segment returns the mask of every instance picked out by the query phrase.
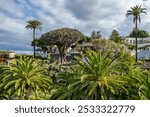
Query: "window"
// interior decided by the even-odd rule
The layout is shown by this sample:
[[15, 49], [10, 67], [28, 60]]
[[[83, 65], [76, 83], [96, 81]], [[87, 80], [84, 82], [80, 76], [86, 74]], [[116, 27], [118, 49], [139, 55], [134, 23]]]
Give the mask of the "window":
[[130, 44], [132, 44], [132, 40], [130, 40]]

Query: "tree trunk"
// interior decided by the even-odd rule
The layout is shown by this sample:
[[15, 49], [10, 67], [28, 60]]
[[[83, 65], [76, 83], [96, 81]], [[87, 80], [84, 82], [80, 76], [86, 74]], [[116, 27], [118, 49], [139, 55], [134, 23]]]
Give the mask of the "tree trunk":
[[60, 55], [59, 56], [61, 64], [65, 62], [66, 61], [66, 57], [67, 49], [69, 47], [65, 46], [61, 46], [57, 45], [59, 52]]
[[61, 46], [57, 45], [59, 52], [59, 62], [62, 63], [63, 63], [63, 47], [60, 45]]
[[34, 43], [33, 48], [34, 54], [33, 55], [35, 59], [35, 27], [33, 30], [33, 41]]
[[137, 20], [136, 18], [135, 25], [136, 35], [135, 39], [136, 43], [135, 47], [136, 45], [136, 54], [135, 52], [136, 58], [136, 63], [138, 60], [138, 51], [137, 53], [138, 49], [138, 45], [137, 38], [138, 37], [137, 30]]
[[51, 56], [50, 53], [50, 47], [49, 45], [47, 52], [47, 57], [50, 61]]
[[63, 58], [65, 63], [67, 60], [66, 60], [67, 48], [69, 47], [65, 46], [64, 49]]

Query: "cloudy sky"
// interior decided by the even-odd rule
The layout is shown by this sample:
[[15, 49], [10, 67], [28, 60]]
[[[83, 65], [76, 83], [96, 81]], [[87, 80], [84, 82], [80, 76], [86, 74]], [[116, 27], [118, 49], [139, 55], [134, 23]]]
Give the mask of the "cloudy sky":
[[25, 30], [26, 21], [35, 19], [41, 21], [43, 24], [43, 31], [36, 31], [36, 36], [38, 37], [42, 34], [48, 31], [60, 28], [66, 27], [75, 28], [79, 30], [86, 35], [90, 35], [93, 30], [97, 31], [101, 31], [103, 37], [108, 37], [113, 29], [117, 29], [122, 36], [127, 36], [132, 29], [134, 25], [132, 21], [132, 17], [127, 18], [125, 15], [127, 10], [131, 7], [138, 4], [143, 6], [143, 7], [147, 8], [147, 15], [142, 15], [142, 23], [138, 25], [140, 28], [150, 32], [150, 0], [0, 0], [0, 49], [19, 50], [32, 50], [31, 44], [32, 36], [32, 30]]

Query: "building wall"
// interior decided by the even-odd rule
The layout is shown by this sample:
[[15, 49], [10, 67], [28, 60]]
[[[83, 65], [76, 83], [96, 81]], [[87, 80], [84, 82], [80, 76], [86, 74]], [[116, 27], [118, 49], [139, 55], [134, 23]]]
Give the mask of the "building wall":
[[[138, 42], [138, 59], [145, 58], [150, 58], [150, 37], [146, 38], [137, 38]], [[135, 45], [135, 38], [133, 38], [127, 37], [126, 40], [127, 43], [131, 45]], [[131, 53], [133, 55], [135, 55], [135, 50], [132, 50]]]
[[[150, 43], [150, 37], [146, 38], [137, 38], [138, 44]], [[133, 45], [135, 44], [135, 38], [127, 37], [126, 40], [127, 43]]]

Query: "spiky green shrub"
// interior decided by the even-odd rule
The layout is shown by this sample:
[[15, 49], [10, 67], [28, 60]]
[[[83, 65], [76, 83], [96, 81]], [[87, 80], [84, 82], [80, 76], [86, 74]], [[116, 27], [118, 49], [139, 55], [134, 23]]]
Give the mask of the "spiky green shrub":
[[16, 61], [8, 66], [8, 67], [4, 69], [2, 82], [1, 85], [1, 90], [6, 91], [15, 99], [29, 99], [30, 95], [37, 95], [37, 91], [39, 90], [43, 92], [46, 92], [48, 89], [51, 82], [51, 80], [47, 74], [47, 70], [48, 66], [43, 63], [42, 61], [33, 59], [33, 58], [20, 57], [22, 58], [15, 60]]

